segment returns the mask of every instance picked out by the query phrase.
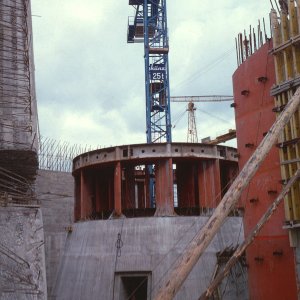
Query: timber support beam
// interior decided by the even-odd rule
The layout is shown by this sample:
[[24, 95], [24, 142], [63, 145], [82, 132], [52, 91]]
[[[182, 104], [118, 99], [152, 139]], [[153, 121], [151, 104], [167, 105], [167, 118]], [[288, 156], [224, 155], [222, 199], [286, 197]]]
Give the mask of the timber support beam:
[[247, 186], [271, 149], [276, 142], [285, 125], [288, 123], [292, 116], [299, 107], [300, 103], [300, 88], [298, 88], [293, 96], [287, 104], [285, 108], [274, 123], [267, 134], [250, 158], [225, 195], [213, 214], [209, 219], [205, 226], [197, 233], [184, 252], [177, 261], [160, 289], [154, 299], [157, 300], [172, 300], [187, 277], [224, 222], [226, 218], [238, 201], [243, 191]]

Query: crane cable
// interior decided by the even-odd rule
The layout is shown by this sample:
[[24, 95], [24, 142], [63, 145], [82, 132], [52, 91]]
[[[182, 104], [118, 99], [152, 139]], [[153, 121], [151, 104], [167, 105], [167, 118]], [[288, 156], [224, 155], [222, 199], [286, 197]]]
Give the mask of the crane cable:
[[221, 62], [232, 53], [235, 48], [231, 48], [226, 51], [220, 56], [214, 60], [212, 61], [202, 68], [201, 69], [201, 70], [196, 72], [187, 78], [177, 84], [176, 85], [174, 89], [175, 90], [183, 85], [184, 85], [189, 82], [191, 82], [195, 80], [208, 72]]

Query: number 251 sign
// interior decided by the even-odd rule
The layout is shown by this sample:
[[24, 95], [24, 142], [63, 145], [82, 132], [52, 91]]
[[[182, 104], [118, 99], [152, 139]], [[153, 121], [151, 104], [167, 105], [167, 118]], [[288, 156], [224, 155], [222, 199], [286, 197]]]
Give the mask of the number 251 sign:
[[165, 78], [165, 73], [166, 69], [165, 68], [165, 64], [151, 64], [150, 67], [150, 79], [153, 80], [164, 80]]

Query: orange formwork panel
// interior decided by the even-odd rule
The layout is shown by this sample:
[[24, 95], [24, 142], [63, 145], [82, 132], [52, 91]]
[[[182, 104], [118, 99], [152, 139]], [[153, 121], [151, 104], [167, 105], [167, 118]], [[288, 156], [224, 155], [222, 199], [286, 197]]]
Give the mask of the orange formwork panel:
[[178, 206], [187, 208], [188, 207], [199, 207], [199, 200], [198, 189], [199, 191], [198, 182], [198, 164], [192, 162], [188, 163], [177, 163], [176, 168], [177, 188], [178, 202]]
[[173, 169], [172, 158], [168, 158], [166, 159], [162, 159], [157, 162], [155, 170], [155, 187], [156, 205], [156, 209], [155, 216], [171, 216], [175, 215], [174, 211], [173, 198], [174, 198], [173, 193]]
[[121, 186], [122, 174], [121, 164], [120, 162], [116, 162], [115, 166], [114, 177], [114, 214], [117, 216], [121, 216], [122, 214], [121, 196], [121, 192], [122, 184]]
[[[275, 120], [276, 116], [273, 110], [274, 106], [274, 99], [270, 94], [270, 90], [275, 82], [275, 71], [274, 60], [270, 52], [272, 48], [272, 42], [268, 41], [252, 55], [247, 58], [238, 68], [233, 75], [233, 81], [235, 105], [235, 111], [239, 164], [240, 170], [255, 150]], [[284, 219], [284, 206], [282, 203], [278, 209], [246, 252], [248, 268], [248, 281], [250, 300], [261, 300], [270, 299], [274, 300], [291, 299], [297, 299], [296, 280], [293, 249], [289, 245], [288, 232], [282, 229]], [[279, 154], [278, 149], [274, 146], [268, 156], [243, 194], [239, 205], [245, 208], [244, 223], [245, 237], [250, 232], [282, 189]]]
[[199, 165], [198, 174], [199, 196], [201, 206], [208, 208], [212, 208], [216, 207], [219, 203], [221, 199], [221, 188], [220, 167], [219, 160], [208, 160], [202, 161]]

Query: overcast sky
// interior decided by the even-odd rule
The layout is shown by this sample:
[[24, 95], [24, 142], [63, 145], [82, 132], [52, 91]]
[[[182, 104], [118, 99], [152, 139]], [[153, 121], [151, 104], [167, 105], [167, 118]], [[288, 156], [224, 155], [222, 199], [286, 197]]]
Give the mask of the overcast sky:
[[[145, 101], [143, 44], [127, 44], [126, 40], [128, 16], [134, 15], [133, 8], [128, 5], [128, 0], [32, 0], [33, 26], [37, 98], [41, 135], [73, 143], [107, 146], [145, 142]], [[265, 17], [267, 25], [269, 21], [270, 2], [266, 0], [237, 1], [229, 0], [185, 0], [167, 0], [170, 49], [169, 55], [171, 96], [188, 95], [202, 95], [219, 94], [232, 95], [232, 75], [237, 66], [236, 60], [235, 39], [238, 33], [258, 24], [258, 19]], [[209, 136], [214, 137], [234, 127], [233, 110], [227, 102], [215, 104], [197, 103], [196, 119], [199, 139]], [[184, 113], [186, 104], [172, 102], [171, 106], [173, 129], [173, 141], [186, 142], [187, 124], [187, 113], [177, 122], [178, 117]]]

